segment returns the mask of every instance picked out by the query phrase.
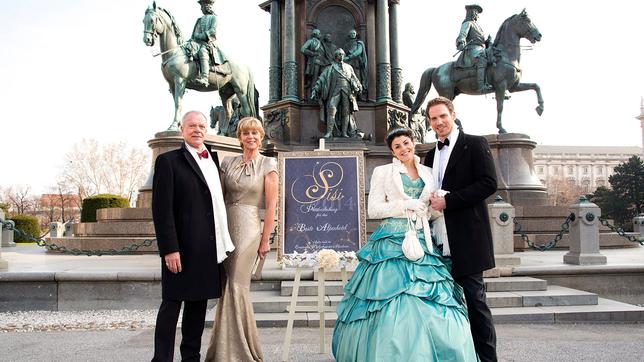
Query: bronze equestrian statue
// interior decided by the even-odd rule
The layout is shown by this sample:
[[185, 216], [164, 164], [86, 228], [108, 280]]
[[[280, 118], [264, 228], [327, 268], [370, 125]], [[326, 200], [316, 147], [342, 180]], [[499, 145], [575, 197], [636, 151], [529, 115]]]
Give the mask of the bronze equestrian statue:
[[[520, 52], [520, 38], [526, 38], [533, 44], [541, 40], [542, 35], [533, 23], [525, 10], [512, 16], [505, 20], [499, 29], [491, 47], [481, 50], [480, 41], [481, 37], [479, 33], [471, 43], [478, 54], [485, 53], [485, 78], [481, 77], [476, 65], [472, 68], [463, 68], [458, 66], [457, 62], [448, 62], [436, 68], [427, 68], [421, 76], [420, 85], [411, 112], [416, 113], [420, 108], [433, 84], [439, 95], [443, 96], [452, 100], [461, 93], [472, 95], [495, 93], [497, 106], [497, 120], [496, 125], [500, 133], [507, 133], [502, 124], [502, 114], [506, 91], [513, 92], [523, 91], [531, 89], [536, 92], [538, 104], [536, 111], [540, 116], [544, 108], [540, 87], [535, 83], [521, 83]], [[463, 45], [461, 49], [468, 50], [467, 40]], [[476, 61], [483, 61], [483, 56], [479, 56]], [[484, 80], [485, 79], [492, 88], [488, 88]]]

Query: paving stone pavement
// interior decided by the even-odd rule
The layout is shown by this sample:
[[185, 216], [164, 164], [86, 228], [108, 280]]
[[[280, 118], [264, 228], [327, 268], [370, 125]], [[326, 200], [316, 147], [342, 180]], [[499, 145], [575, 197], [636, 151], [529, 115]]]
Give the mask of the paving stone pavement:
[[[644, 324], [506, 324], [497, 326], [499, 360], [510, 362], [533, 362], [618, 361], [622, 362], [641, 361], [644, 354]], [[108, 361], [150, 361], [152, 354], [153, 328], [139, 328], [130, 330], [104, 330], [36, 332], [10, 332], [0, 333], [0, 361], [91, 361], [95, 362]], [[330, 349], [331, 329], [326, 330], [327, 354], [319, 354], [318, 329], [312, 328], [298, 328], [294, 331], [290, 357], [290, 361], [333, 361]], [[280, 361], [282, 346], [285, 328], [261, 328], [259, 332], [266, 361]], [[202, 350], [206, 350], [211, 330], [205, 329]], [[181, 360], [178, 352], [179, 334], [177, 335], [176, 361]]]

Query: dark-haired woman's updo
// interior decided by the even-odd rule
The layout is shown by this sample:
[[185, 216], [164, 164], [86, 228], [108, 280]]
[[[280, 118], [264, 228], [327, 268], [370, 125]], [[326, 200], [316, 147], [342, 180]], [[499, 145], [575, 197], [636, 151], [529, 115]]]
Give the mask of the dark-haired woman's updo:
[[411, 130], [407, 128], [395, 128], [390, 131], [387, 135], [386, 140], [387, 145], [390, 150], [392, 150], [392, 143], [394, 139], [401, 136], [405, 136], [409, 138], [413, 141], [413, 134]]

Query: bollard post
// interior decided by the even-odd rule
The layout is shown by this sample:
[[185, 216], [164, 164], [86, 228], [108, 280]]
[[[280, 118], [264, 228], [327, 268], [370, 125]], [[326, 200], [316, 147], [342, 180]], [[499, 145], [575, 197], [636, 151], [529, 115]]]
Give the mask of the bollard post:
[[55, 238], [64, 237], [65, 227], [62, 223], [58, 222], [51, 222], [50, 225], [50, 232], [49, 237], [51, 238]]
[[66, 237], [72, 237], [73, 235], [73, 228], [74, 222], [75, 221], [71, 220], [64, 224], [64, 232], [63, 236]]
[[[9, 228], [2, 228], [2, 230], [0, 230], [0, 233], [2, 233], [2, 238], [0, 242], [1, 247], [15, 247], [16, 245], [14, 241], [14, 231]], [[10, 223], [12, 227], [15, 227], [15, 222], [12, 220], [8, 220], [4, 219], [4, 214], [2, 214], [2, 219], [6, 222]]]
[[[2, 228], [0, 225], [0, 271], [4, 271], [8, 270], [8, 262], [2, 258], [2, 245], [3, 235]], [[4, 217], [5, 217], [3, 210], [0, 210], [0, 221], [4, 221]]]
[[488, 204], [489, 217], [493, 240], [495, 263], [497, 267], [502, 267], [515, 266], [520, 264], [520, 258], [514, 255], [514, 224], [515, 210], [514, 206], [504, 201], [498, 194], [494, 203]]
[[635, 233], [639, 233], [640, 237], [644, 237], [644, 213], [641, 213], [633, 218], [633, 228]]
[[589, 202], [586, 198], [582, 196], [577, 203], [570, 206], [570, 211], [575, 217], [570, 226], [570, 250], [563, 258], [564, 263], [568, 264], [583, 265], [606, 264], [607, 258], [599, 252], [599, 229], [601, 210], [596, 204]]

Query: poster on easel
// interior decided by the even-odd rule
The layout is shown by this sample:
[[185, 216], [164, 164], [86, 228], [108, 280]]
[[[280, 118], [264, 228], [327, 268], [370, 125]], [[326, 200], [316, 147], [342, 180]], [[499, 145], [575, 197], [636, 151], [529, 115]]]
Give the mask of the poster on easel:
[[[356, 262], [356, 253], [362, 245], [366, 235], [365, 190], [364, 185], [364, 156], [362, 151], [325, 151], [323, 138], [320, 142], [320, 150], [313, 151], [282, 153], [278, 156], [279, 171], [278, 250], [278, 261], [284, 266], [296, 267], [290, 305], [288, 308], [289, 314], [282, 354], [282, 361], [288, 361], [295, 312], [319, 313], [320, 343], [320, 353], [325, 353], [325, 313], [335, 311], [335, 306], [327, 305], [325, 301], [325, 272], [340, 266], [343, 285], [347, 283], [347, 265]], [[318, 272], [318, 306], [297, 306], [302, 267], [315, 267]]]
[[278, 221], [278, 259], [288, 265], [297, 260], [313, 259], [320, 250], [334, 250], [342, 260], [347, 257], [352, 258], [362, 245], [365, 238], [366, 228], [364, 176], [364, 157], [362, 151], [308, 151], [283, 153], [278, 156], [280, 184]]

